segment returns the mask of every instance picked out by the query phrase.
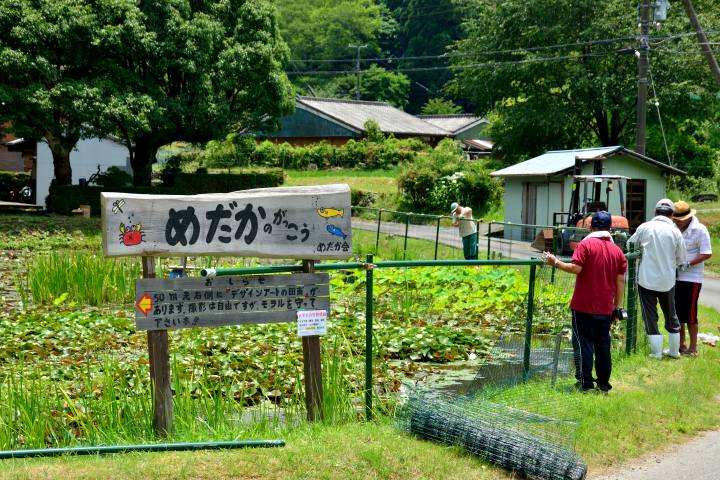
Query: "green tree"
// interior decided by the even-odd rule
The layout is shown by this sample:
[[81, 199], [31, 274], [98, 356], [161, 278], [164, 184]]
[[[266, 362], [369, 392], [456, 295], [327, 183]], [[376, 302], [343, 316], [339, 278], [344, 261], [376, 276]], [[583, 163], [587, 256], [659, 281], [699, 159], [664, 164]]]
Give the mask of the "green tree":
[[115, 63], [111, 76], [114, 80], [114, 94], [103, 114], [104, 124], [114, 126], [125, 140], [130, 151], [135, 184], [146, 185], [150, 183], [151, 164], [159, 147], [174, 141], [204, 142], [216, 138], [223, 138], [230, 129], [240, 130], [274, 123], [278, 117], [291, 111], [294, 105], [292, 87], [284, 73], [288, 54], [287, 47], [280, 37], [274, 9], [267, 0], [225, 0], [202, 2], [183, 0], [166, 0], [161, 2], [140, 2], [138, 20], [117, 34], [108, 50]]
[[108, 34], [123, 22], [123, 12], [129, 5], [125, 1], [112, 2], [73, 0], [58, 0], [50, 2], [39, 0], [0, 0], [0, 76], [0, 123], [9, 122], [11, 130], [20, 136], [44, 140], [52, 153], [55, 179], [58, 184], [69, 184], [73, 180], [69, 154], [80, 139], [103, 133], [92, 123], [96, 113], [107, 100], [102, 44]]
[[[620, 55], [621, 47], [636, 46], [637, 12], [633, 5], [621, 0], [547, 0], [543, 2], [472, 0], [473, 13], [468, 15], [465, 25], [467, 36], [455, 45], [456, 76], [451, 86], [455, 93], [468, 99], [479, 112], [491, 111], [489, 134], [497, 143], [498, 150], [507, 163], [548, 149], [603, 145], [632, 144], [634, 140], [635, 108], [637, 93], [637, 60], [632, 49], [624, 50], [631, 55]], [[669, 46], [673, 49], [694, 40], [683, 33], [689, 30], [687, 19], [675, 8], [674, 16], [651, 36], [651, 67], [666, 120], [683, 119], [695, 107], [687, 105], [687, 91], [697, 87], [708, 88], [709, 74], [700, 76], [702, 56], [663, 52]], [[717, 12], [711, 9], [710, 1], [698, 2], [698, 10], [705, 6], [710, 16], [717, 17]], [[652, 123], [657, 121], [648, 108], [649, 132], [655, 133]], [[707, 20], [708, 29], [718, 22]]]
[[[388, 102], [394, 106], [401, 109], [407, 105], [410, 85], [410, 80], [404, 74], [392, 72], [373, 64], [361, 73], [360, 96], [361, 100]], [[323, 85], [318, 85], [316, 91], [319, 95], [336, 98], [356, 98], [357, 84], [357, 76], [353, 74], [335, 78]]]
[[401, 68], [418, 70], [406, 73], [411, 80], [410, 101], [407, 109], [412, 112], [418, 112], [423, 104], [432, 97], [442, 95], [445, 84], [452, 78], [452, 71], [442, 68], [448, 65], [448, 59], [443, 57], [454, 42], [463, 38], [462, 21], [466, 10], [463, 3], [452, 0], [422, 0], [394, 1], [386, 0], [386, 3], [398, 25], [397, 34], [389, 39], [387, 49], [395, 56], [401, 59], [394, 63]]
[[449, 100], [438, 98], [431, 98], [421, 107], [421, 114], [426, 115], [439, 115], [456, 114], [462, 112], [462, 107]]

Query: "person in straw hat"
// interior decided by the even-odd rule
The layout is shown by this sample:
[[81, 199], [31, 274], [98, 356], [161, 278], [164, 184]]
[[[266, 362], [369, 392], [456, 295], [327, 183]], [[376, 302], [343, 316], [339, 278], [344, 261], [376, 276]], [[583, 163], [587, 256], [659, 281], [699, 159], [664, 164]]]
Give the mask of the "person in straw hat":
[[[655, 209], [655, 217], [639, 226], [628, 240], [628, 244], [634, 245], [642, 251], [638, 272], [637, 284], [644, 325], [648, 337], [652, 357], [661, 359], [664, 353], [673, 358], [680, 358], [680, 326], [675, 307], [675, 281], [677, 268], [686, 263], [686, 252], [682, 235], [673, 223], [674, 203], [665, 197], [657, 202]], [[663, 352], [663, 335], [658, 328], [658, 303], [665, 318], [665, 329], [668, 333], [669, 350]]]
[[[682, 233], [687, 253], [687, 263], [679, 270], [675, 286], [675, 302], [677, 314], [681, 325], [680, 332], [680, 353], [692, 356], [697, 355], [697, 345], [698, 323], [697, 311], [698, 299], [704, 277], [704, 262], [712, 256], [711, 241], [708, 229], [696, 218], [696, 209], [691, 209], [688, 203], [684, 201], [679, 201], [674, 204], [675, 209], [672, 218]], [[685, 329], [686, 324], [689, 338], [689, 347], [686, 342]]]

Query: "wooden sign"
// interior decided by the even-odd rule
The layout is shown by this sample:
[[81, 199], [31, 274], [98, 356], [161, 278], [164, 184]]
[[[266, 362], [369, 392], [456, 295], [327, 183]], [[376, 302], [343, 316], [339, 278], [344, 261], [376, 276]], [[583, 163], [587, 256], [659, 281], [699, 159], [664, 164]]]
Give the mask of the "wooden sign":
[[229, 193], [186, 196], [162, 195], [149, 195], [103, 192], [101, 197], [103, 226], [103, 248], [106, 256], [154, 255], [171, 256], [206, 255], [308, 259], [345, 259], [352, 255], [350, 188], [346, 184], [308, 187], [284, 187], [249, 190]]
[[161, 330], [178, 328], [208, 327], [252, 323], [272, 323], [297, 321], [299, 310], [329, 310], [329, 273], [304, 273], [300, 274], [288, 274], [237, 276], [224, 276], [213, 278], [136, 279], [135, 316], [137, 330]]

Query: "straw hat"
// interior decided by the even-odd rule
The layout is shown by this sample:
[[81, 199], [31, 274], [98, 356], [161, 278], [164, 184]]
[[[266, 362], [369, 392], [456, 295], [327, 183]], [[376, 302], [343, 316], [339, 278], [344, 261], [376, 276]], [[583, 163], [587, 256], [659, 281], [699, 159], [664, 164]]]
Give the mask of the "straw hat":
[[696, 209], [691, 209], [688, 203], [684, 201], [679, 201], [674, 203], [674, 212], [672, 218], [676, 220], [686, 220], [690, 218], [696, 214]]

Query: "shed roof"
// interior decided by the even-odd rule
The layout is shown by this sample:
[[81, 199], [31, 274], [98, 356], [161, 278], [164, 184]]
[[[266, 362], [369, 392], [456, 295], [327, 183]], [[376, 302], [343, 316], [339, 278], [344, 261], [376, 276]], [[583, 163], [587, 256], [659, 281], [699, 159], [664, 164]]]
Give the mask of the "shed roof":
[[450, 132], [404, 112], [384, 102], [376, 102], [299, 96], [296, 104], [297, 108], [304, 109], [347, 127], [362, 132], [364, 131], [364, 125], [369, 119], [377, 122], [384, 133], [425, 136], [444, 137], [451, 136]]
[[488, 123], [487, 119], [483, 117], [478, 117], [471, 114], [449, 114], [447, 115], [418, 115], [417, 117], [425, 121], [450, 132], [456, 135], [464, 131], [484, 123]]
[[612, 146], [581, 149], [549, 151], [544, 154], [494, 172], [490, 175], [499, 177], [520, 176], [550, 176], [570, 172], [574, 168], [576, 156], [584, 162], [599, 160], [618, 155], [627, 155], [654, 166], [670, 174], [685, 175], [686, 172], [640, 154], [622, 146]]

